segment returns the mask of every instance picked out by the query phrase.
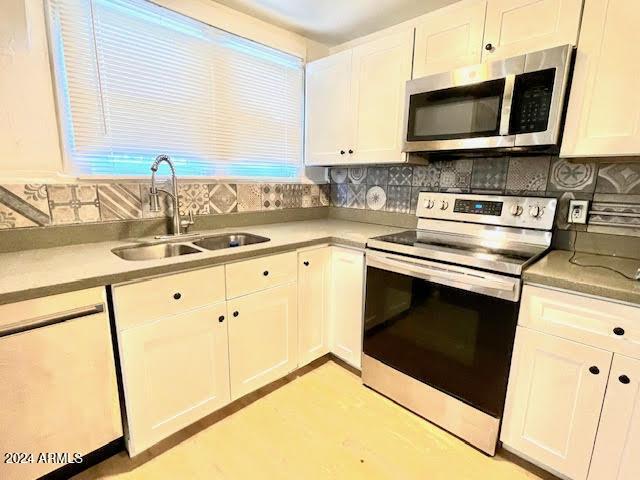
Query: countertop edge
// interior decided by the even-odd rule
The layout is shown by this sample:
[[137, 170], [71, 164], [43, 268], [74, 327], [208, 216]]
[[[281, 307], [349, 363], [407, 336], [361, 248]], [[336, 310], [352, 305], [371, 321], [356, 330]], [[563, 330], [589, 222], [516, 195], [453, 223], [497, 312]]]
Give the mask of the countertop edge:
[[539, 274], [528, 274], [523, 277], [525, 285], [539, 286], [560, 289], [564, 290], [570, 293], [587, 295], [600, 298], [607, 300], [616, 301], [636, 306], [640, 306], [640, 294], [636, 294], [622, 290], [614, 289], [606, 287], [588, 284], [576, 283]]
[[12, 303], [89, 288], [98, 287], [139, 280], [149, 277], [194, 269], [210, 267], [218, 265], [265, 255], [275, 254], [321, 244], [326, 243], [334, 245], [362, 249], [366, 248], [366, 243], [360, 242], [338, 237], [329, 236], [274, 246], [266, 245], [262, 248], [232, 253], [223, 256], [199, 258], [182, 262], [150, 267], [142, 267], [137, 270], [100, 276], [88, 277], [83, 279], [27, 289], [13, 291], [8, 293], [0, 294], [0, 305]]
[[[574, 294], [590, 296], [640, 307], [640, 282], [632, 280], [627, 280], [613, 272], [600, 271], [600, 275], [597, 274], [599, 266], [584, 266], [585, 276], [581, 278], [578, 271], [560, 272], [559, 267], [567, 261], [572, 252], [561, 250], [553, 250], [525, 269], [522, 275], [523, 284], [560, 289]], [[598, 257], [603, 266], [613, 261], [636, 262], [632, 259], [622, 259], [618, 257], [599, 256], [583, 254], [593, 258]]]

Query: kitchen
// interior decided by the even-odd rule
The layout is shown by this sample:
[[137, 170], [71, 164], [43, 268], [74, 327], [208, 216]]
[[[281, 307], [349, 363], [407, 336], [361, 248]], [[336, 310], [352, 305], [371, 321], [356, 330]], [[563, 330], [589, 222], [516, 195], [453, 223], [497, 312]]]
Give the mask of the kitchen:
[[640, 113], [639, 4], [625, 0], [451, 0], [374, 2], [218, 0], [3, 0], [0, 10], [0, 444], [0, 478], [405, 478], [626, 480], [640, 477], [640, 328]]

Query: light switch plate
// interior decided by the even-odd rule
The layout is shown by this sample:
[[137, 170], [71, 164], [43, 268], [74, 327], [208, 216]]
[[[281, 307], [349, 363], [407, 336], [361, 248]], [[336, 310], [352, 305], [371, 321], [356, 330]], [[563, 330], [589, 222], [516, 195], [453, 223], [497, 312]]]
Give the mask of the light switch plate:
[[568, 223], [583, 224], [587, 223], [588, 212], [589, 206], [589, 201], [585, 200], [570, 200], [568, 218]]

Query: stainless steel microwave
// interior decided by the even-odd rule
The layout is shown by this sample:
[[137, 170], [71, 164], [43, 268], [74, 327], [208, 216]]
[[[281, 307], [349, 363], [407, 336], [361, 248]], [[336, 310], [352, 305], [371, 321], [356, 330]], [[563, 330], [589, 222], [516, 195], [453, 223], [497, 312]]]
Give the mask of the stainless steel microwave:
[[461, 68], [448, 72], [428, 76], [407, 82], [406, 93], [403, 152], [418, 152], [466, 151], [490, 149], [510, 149], [526, 150], [544, 147], [548, 150], [558, 149], [560, 143], [564, 109], [572, 63], [573, 48], [570, 44], [506, 59]]

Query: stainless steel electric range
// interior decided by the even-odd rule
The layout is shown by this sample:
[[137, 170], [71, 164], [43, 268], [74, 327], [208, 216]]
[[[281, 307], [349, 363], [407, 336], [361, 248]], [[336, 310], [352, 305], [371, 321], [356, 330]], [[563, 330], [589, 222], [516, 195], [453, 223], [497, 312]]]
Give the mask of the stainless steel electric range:
[[550, 246], [557, 199], [533, 197], [509, 197], [471, 194], [425, 193], [420, 194], [417, 207], [418, 229], [371, 239], [367, 244], [366, 258], [367, 272], [362, 369], [363, 383], [456, 435], [490, 455], [495, 453], [504, 404], [521, 291], [521, 274], [524, 267], [539, 258]]

